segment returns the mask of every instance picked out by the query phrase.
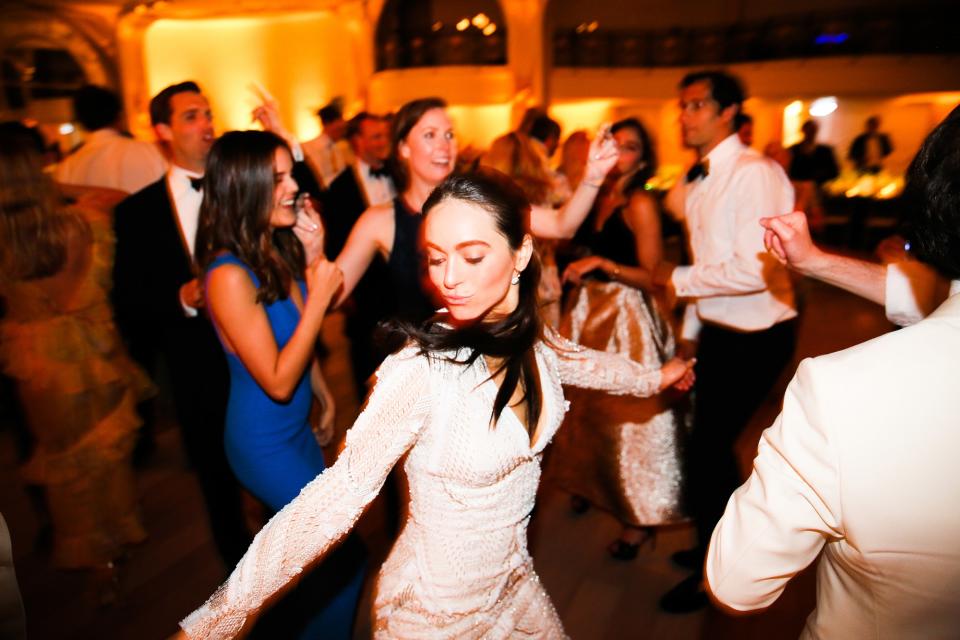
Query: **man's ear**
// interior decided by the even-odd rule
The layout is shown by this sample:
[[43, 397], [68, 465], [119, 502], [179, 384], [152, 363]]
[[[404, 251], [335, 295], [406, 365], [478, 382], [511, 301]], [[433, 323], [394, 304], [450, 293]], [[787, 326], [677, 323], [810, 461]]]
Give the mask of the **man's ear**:
[[733, 122], [736, 116], [740, 112], [741, 108], [740, 105], [732, 104], [720, 111], [719, 116], [722, 121], [728, 124], [732, 127]]
[[154, 130], [156, 135], [159, 140], [168, 143], [172, 142], [173, 137], [172, 130], [170, 126], [164, 123], [160, 123], [154, 126]]

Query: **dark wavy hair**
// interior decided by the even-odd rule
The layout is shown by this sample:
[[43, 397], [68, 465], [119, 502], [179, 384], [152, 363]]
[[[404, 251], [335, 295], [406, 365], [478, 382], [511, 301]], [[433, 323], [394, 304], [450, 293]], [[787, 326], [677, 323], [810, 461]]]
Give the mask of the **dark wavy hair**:
[[633, 130], [638, 136], [642, 149], [640, 164], [629, 182], [624, 188], [624, 194], [628, 195], [638, 189], [644, 189], [648, 180], [655, 175], [658, 167], [656, 150], [649, 133], [640, 120], [634, 117], [629, 117], [613, 124], [610, 130], [613, 135], [619, 130], [628, 129]]
[[731, 106], [736, 106], [737, 110], [735, 116], [731, 120], [731, 133], [738, 126], [736, 118], [736, 114], [742, 112], [743, 104], [747, 97], [743, 84], [736, 76], [721, 70], [701, 70], [689, 73], [683, 77], [679, 85], [681, 89], [688, 87], [696, 82], [705, 82], [710, 86], [711, 96], [718, 105], [718, 111], [722, 111]]
[[302, 246], [290, 229], [273, 229], [270, 224], [270, 216], [274, 206], [275, 178], [275, 156], [277, 149], [290, 150], [282, 138], [272, 133], [260, 131], [234, 131], [223, 134], [212, 146], [206, 164], [203, 199], [200, 210], [196, 243], [196, 260], [203, 273], [220, 251], [229, 251], [248, 265], [259, 279], [257, 302], [271, 303], [288, 296], [292, 278], [303, 278], [305, 262]]
[[[519, 280], [519, 300], [516, 308], [506, 317], [490, 321], [481, 320], [466, 326], [450, 326], [448, 317], [439, 314], [420, 326], [399, 325], [402, 331], [419, 346], [422, 353], [432, 357], [441, 352], [455, 351], [459, 354], [449, 359], [468, 366], [482, 355], [502, 359], [502, 364], [491, 376], [504, 372], [491, 415], [491, 424], [495, 424], [519, 384], [528, 406], [528, 429], [531, 435], [537, 424], [542, 410], [542, 397], [534, 347], [544, 336], [537, 295], [540, 278], [540, 265], [535, 251], [526, 268], [521, 272]], [[449, 176], [436, 187], [424, 204], [423, 215], [427, 216], [441, 202], [458, 201], [475, 205], [487, 212], [498, 230], [513, 251], [519, 250], [528, 233], [530, 206], [521, 189], [504, 174], [490, 168], [480, 168], [474, 173]]]
[[391, 149], [388, 164], [394, 179], [398, 193], [404, 191], [409, 184], [410, 176], [406, 165], [399, 154], [399, 147], [406, 139], [412, 129], [427, 112], [437, 108], [444, 109], [448, 106], [446, 101], [438, 97], [428, 97], [410, 101], [403, 105], [393, 118], [391, 130]]
[[919, 259], [934, 266], [945, 276], [951, 279], [960, 279], [960, 106], [958, 106], [928, 135], [908, 168], [903, 196], [904, 210], [904, 233], [911, 242], [911, 249]]
[[6, 280], [30, 280], [53, 276], [62, 270], [67, 260], [69, 238], [73, 233], [89, 234], [89, 229], [81, 217], [69, 213], [58, 197], [56, 187], [42, 169], [41, 154], [43, 143], [37, 140], [37, 133], [17, 121], [0, 123], [0, 283]]

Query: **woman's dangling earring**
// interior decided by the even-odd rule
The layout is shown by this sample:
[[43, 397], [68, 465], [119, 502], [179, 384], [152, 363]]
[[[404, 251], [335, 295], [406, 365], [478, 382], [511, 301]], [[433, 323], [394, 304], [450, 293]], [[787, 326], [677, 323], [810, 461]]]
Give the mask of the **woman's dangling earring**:
[[520, 272], [516, 270], [511, 280], [511, 284], [513, 285], [517, 285], [519, 283], [520, 279]]

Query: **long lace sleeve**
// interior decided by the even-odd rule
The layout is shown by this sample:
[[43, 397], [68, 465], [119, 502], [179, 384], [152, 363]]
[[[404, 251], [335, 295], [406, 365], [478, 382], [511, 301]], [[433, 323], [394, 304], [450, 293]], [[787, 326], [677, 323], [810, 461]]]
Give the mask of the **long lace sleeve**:
[[429, 362], [411, 347], [385, 360], [378, 372], [378, 381], [364, 410], [348, 433], [345, 447], [336, 463], [307, 485], [298, 496], [273, 517], [257, 535], [229, 578], [205, 604], [182, 621], [181, 626], [189, 637], [215, 639], [236, 637], [250, 615], [260, 609], [269, 597], [286, 585], [351, 529], [365, 507], [377, 494], [396, 461], [415, 444], [428, 413], [431, 395], [425, 387], [429, 382]]
[[553, 345], [557, 358], [558, 373], [563, 384], [583, 388], [600, 390], [616, 395], [631, 395], [639, 397], [648, 397], [658, 393], [661, 381], [660, 368], [646, 368], [639, 363], [620, 355], [589, 349], [571, 341], [554, 332], [549, 332], [548, 342]]

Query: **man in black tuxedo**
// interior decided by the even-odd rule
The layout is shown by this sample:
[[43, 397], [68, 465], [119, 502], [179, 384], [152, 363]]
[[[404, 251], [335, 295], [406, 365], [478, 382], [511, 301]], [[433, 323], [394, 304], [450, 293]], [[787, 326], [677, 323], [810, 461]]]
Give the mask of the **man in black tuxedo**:
[[[331, 184], [324, 196], [322, 214], [326, 231], [326, 255], [332, 259], [343, 249], [353, 225], [367, 208], [391, 202], [397, 193], [386, 166], [390, 142], [387, 122], [381, 117], [362, 111], [348, 122], [347, 137], [351, 145], [355, 160]], [[356, 287], [346, 308], [348, 316], [346, 332], [351, 344], [351, 357], [357, 393], [361, 400], [365, 396], [367, 380], [385, 356], [373, 345], [373, 335], [377, 323], [391, 314], [395, 307], [384, 260], [378, 255]]]
[[191, 81], [165, 88], [150, 103], [151, 120], [158, 137], [168, 148], [172, 165], [164, 177], [122, 201], [115, 210], [116, 249], [113, 294], [116, 319], [134, 357], [154, 374], [159, 357], [165, 361], [171, 382], [177, 418], [186, 455], [196, 473], [205, 502], [215, 543], [226, 567], [234, 567], [251, 540], [243, 519], [240, 488], [226, 460], [223, 439], [229, 383], [226, 361], [212, 325], [204, 315], [202, 286], [193, 262], [193, 250], [202, 195], [202, 179], [206, 158], [214, 140], [211, 109], [199, 87]]

